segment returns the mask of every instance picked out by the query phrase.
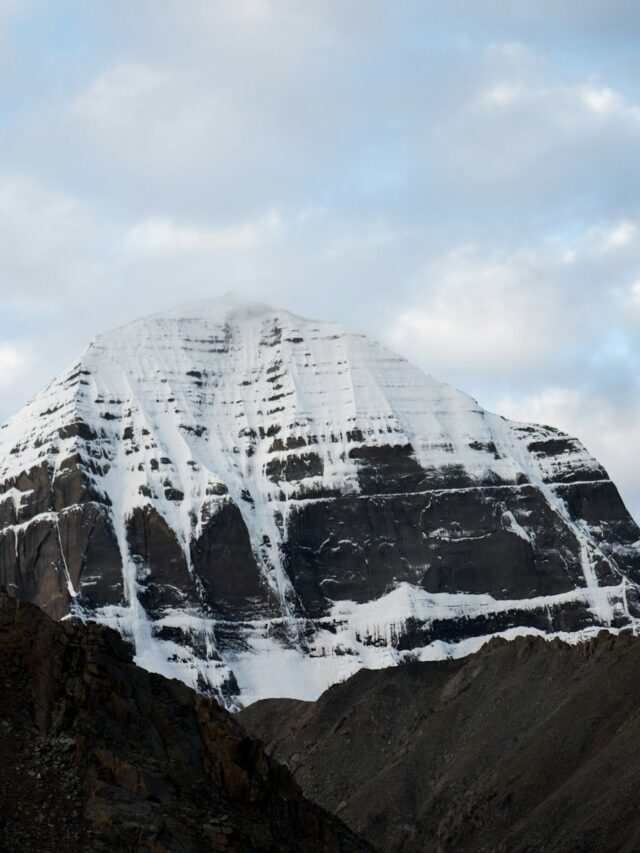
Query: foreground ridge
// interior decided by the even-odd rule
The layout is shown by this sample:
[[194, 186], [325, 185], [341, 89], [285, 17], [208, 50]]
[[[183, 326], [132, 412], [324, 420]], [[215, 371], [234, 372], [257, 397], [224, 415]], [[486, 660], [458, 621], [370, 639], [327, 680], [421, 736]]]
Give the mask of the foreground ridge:
[[483, 410], [471, 397], [432, 378], [374, 341], [335, 324], [308, 320], [268, 306], [227, 298], [150, 317], [97, 338], [79, 360], [0, 428], [0, 579], [10, 593], [38, 604], [56, 618], [93, 619], [114, 627], [130, 642], [139, 664], [219, 697], [231, 708], [274, 695], [310, 699], [361, 668], [467, 655], [495, 634], [511, 637], [534, 632], [571, 640], [637, 623], [640, 574], [640, 533], [606, 472], [575, 439], [551, 428], [514, 423]]
[[413, 664], [377, 672], [363, 671], [329, 690], [315, 704], [289, 700], [264, 700], [239, 713], [241, 723], [255, 736], [264, 740], [273, 756], [288, 763], [307, 796], [340, 816], [348, 825], [388, 853], [466, 853], [471, 850], [498, 853], [612, 853], [640, 850], [640, 637], [601, 635], [577, 647], [535, 638], [491, 641], [479, 652], [463, 660]]
[[0, 589], [0, 816], [0, 849], [60, 853], [91, 853], [117, 850], [162, 853], [236, 852], [363, 853], [371, 849], [337, 820], [305, 800], [289, 772], [267, 756], [216, 701], [201, 696], [180, 683], [135, 667], [119, 635], [103, 626], [56, 623], [34, 606], [11, 599]]

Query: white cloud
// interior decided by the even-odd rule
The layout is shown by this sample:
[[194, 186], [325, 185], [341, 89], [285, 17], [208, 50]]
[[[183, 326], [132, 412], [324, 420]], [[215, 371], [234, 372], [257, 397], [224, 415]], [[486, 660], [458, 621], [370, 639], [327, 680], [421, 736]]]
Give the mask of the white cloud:
[[153, 253], [194, 253], [218, 250], [247, 250], [270, 244], [284, 233], [285, 226], [281, 217], [275, 210], [258, 219], [234, 225], [215, 227], [205, 227], [188, 224], [179, 223], [167, 218], [151, 218], [137, 224], [130, 229], [126, 239], [129, 246], [135, 250]]
[[382, 222], [378, 222], [366, 227], [346, 227], [331, 240], [325, 251], [326, 256], [333, 259], [358, 253], [374, 253], [379, 252], [381, 248], [398, 242], [410, 234], [409, 229], [399, 229], [390, 227]]
[[594, 81], [572, 85], [553, 83], [538, 83], [534, 81], [527, 82], [517, 78], [497, 80], [479, 94], [479, 102], [483, 107], [507, 108], [524, 105], [539, 106], [554, 110], [586, 108], [587, 112], [602, 117], [620, 117], [640, 122], [640, 107], [627, 101], [621, 94], [608, 87], [599, 85]]
[[[576, 205], [584, 205], [588, 186], [591, 199], [598, 192], [600, 199], [622, 197], [633, 183], [633, 153], [640, 143], [640, 103], [609, 83], [592, 76], [568, 82], [563, 74], [554, 73], [548, 62], [529, 53], [514, 51], [509, 55], [494, 49], [488, 52], [484, 65], [477, 69], [477, 79], [433, 128], [429, 143], [437, 149], [440, 167], [445, 173], [449, 191], [456, 190], [463, 202], [479, 210], [481, 201], [496, 216], [500, 199], [520, 210], [525, 204], [532, 213], [540, 207], [540, 217], [553, 206], [576, 200]], [[575, 216], [578, 206], [570, 209]]]
[[0, 388], [4, 390], [16, 384], [25, 374], [29, 366], [31, 359], [30, 350], [27, 345], [20, 345], [0, 342]]
[[4, 297], [19, 301], [37, 294], [57, 292], [59, 298], [82, 279], [88, 285], [91, 277], [89, 267], [85, 263], [91, 242], [95, 235], [95, 227], [85, 206], [75, 198], [67, 193], [46, 188], [34, 180], [20, 176], [0, 174], [0, 230], [3, 247], [0, 257], [0, 292]]
[[76, 129], [89, 133], [93, 144], [100, 150], [116, 154], [124, 162], [132, 163], [139, 169], [184, 169], [192, 162], [201, 163], [204, 157], [211, 163], [232, 152], [234, 144], [240, 144], [242, 135], [247, 131], [246, 116], [240, 102], [218, 81], [206, 78], [185, 69], [160, 68], [134, 63], [111, 65], [92, 80], [72, 101], [69, 112], [71, 120], [77, 122]]
[[266, 19], [269, 15], [274, 13], [274, 6], [271, 0], [235, 0], [231, 5], [231, 14], [240, 18], [252, 21]]
[[508, 417], [528, 422], [555, 426], [576, 435], [584, 434], [581, 429], [575, 429], [579, 425], [583, 418], [586, 401], [585, 394], [582, 390], [562, 387], [546, 387], [535, 393], [518, 398], [511, 396], [503, 397], [500, 402], [500, 412]]
[[628, 220], [624, 220], [605, 228], [593, 229], [591, 233], [594, 239], [594, 243], [597, 250], [605, 253], [618, 251], [628, 246], [638, 238], [639, 233], [638, 224]]
[[583, 87], [580, 91], [581, 96], [586, 104], [593, 112], [606, 115], [618, 112], [624, 112], [627, 108], [623, 99], [619, 94], [608, 88], [591, 86], [588, 85]]
[[414, 305], [398, 312], [387, 335], [393, 345], [411, 353], [430, 369], [434, 366], [467, 367], [474, 364], [474, 369], [496, 369], [504, 373], [524, 368], [533, 360], [545, 357], [558, 336], [572, 333], [563, 316], [563, 295], [545, 276], [545, 263], [549, 267], [549, 259], [524, 252], [486, 251], [471, 247], [452, 253], [442, 260], [428, 265], [421, 276]]
[[510, 41], [503, 41], [491, 43], [489, 46], [488, 53], [490, 57], [499, 59], [516, 60], [520, 61], [524, 58], [530, 58], [532, 55], [530, 49], [523, 42], [512, 40]]
[[[100, 129], [105, 130], [115, 123], [130, 119], [133, 114], [138, 111], [145, 113], [144, 101], [162, 93], [170, 80], [170, 74], [140, 65], [117, 65], [101, 73], [91, 82], [87, 88], [76, 97], [73, 107], [77, 114]], [[166, 122], [170, 121], [169, 115]]]
[[523, 99], [523, 88], [517, 83], [503, 81], [494, 84], [482, 93], [481, 92], [480, 101], [483, 106], [507, 107]]

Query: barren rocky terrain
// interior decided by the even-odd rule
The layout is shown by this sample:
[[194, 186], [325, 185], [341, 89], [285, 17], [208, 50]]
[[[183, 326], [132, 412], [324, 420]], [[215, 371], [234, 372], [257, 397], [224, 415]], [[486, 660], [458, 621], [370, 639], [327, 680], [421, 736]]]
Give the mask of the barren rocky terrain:
[[326, 692], [316, 703], [268, 699], [242, 711], [239, 718], [250, 733], [265, 740], [273, 757], [287, 762], [307, 795], [335, 813], [385, 853], [606, 853], [629, 853], [640, 849], [640, 639], [629, 635], [616, 637], [603, 633], [588, 643], [575, 646], [528, 637], [509, 642], [498, 639], [464, 660], [411, 664], [383, 671], [363, 671]]
[[216, 701], [200, 696], [181, 683], [148, 673], [131, 663], [128, 650], [116, 633], [102, 626], [55, 623], [37, 607], [0, 595], [0, 849], [14, 853], [88, 853], [92, 851], [152, 851], [156, 853], [196, 853], [200, 851], [299, 851], [303, 853], [362, 853], [370, 849], [338, 820], [306, 801], [288, 771], [269, 758]]

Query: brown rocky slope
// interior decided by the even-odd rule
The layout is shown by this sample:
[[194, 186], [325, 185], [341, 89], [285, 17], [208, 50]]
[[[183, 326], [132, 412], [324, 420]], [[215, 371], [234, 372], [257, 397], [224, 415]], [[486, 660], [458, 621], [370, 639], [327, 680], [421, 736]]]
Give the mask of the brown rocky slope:
[[412, 664], [384, 671], [361, 671], [345, 683], [332, 687], [316, 703], [267, 699], [244, 710], [239, 717], [249, 732], [264, 739], [275, 758], [287, 762], [307, 795], [342, 818], [346, 823], [386, 853], [440, 853], [493, 851], [499, 853], [629, 853], [640, 850], [640, 639], [629, 635], [616, 637], [603, 633], [588, 643], [574, 647], [541, 639], [494, 640], [477, 653], [463, 660]]
[[88, 851], [153, 851], [157, 853], [194, 853], [201, 851], [291, 851], [354, 853], [371, 849], [337, 819], [305, 800], [289, 772], [269, 757], [216, 702], [199, 695], [182, 684], [144, 671], [131, 663], [128, 651], [117, 633], [100, 626], [54, 622], [36, 607], [0, 594], [0, 851], [84, 853]]

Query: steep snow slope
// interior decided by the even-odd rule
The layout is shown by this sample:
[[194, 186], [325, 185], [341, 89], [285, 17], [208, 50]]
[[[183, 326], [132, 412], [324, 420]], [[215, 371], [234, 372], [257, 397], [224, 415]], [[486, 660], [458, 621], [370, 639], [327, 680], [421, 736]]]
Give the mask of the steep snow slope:
[[601, 624], [615, 628], [634, 622], [640, 563], [639, 533], [602, 467], [573, 439], [550, 428], [512, 423], [482, 410], [472, 398], [430, 377], [375, 342], [335, 324], [314, 322], [264, 306], [225, 299], [154, 316], [97, 338], [79, 360], [0, 429], [0, 577], [12, 592], [35, 601], [58, 618], [71, 614], [112, 624], [133, 641], [140, 664], [224, 695], [229, 704], [280, 695], [309, 698], [362, 666], [385, 666], [413, 656], [421, 659], [464, 654], [493, 633], [542, 632], [581, 635]]

